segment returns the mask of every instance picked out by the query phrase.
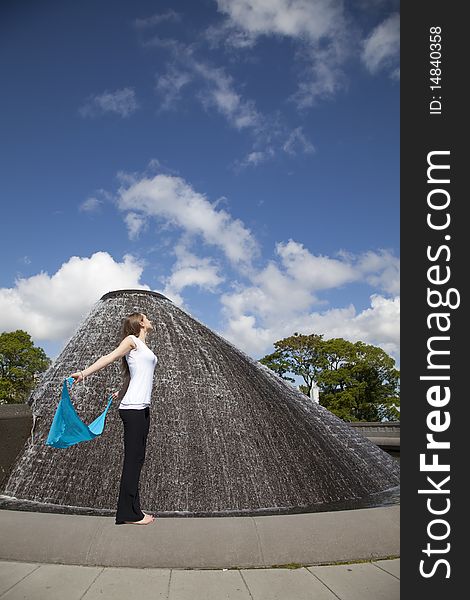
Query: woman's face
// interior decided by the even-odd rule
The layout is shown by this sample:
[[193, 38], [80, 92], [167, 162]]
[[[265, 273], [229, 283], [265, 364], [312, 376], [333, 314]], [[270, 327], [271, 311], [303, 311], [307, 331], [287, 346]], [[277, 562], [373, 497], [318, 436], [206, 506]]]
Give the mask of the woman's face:
[[154, 328], [151, 322], [147, 317], [146, 315], [142, 315], [142, 321], [141, 321], [146, 331]]

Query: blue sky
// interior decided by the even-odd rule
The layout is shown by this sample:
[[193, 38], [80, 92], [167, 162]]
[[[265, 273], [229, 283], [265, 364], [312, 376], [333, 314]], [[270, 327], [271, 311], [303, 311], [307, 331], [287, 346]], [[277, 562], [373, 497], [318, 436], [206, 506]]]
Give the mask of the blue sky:
[[232, 0], [101, 2], [5, 2], [0, 10], [1, 127], [2, 233], [1, 243], [0, 330], [26, 329], [51, 357], [56, 356], [88, 310], [107, 290], [139, 287], [159, 291], [256, 359], [273, 350], [273, 342], [297, 331], [378, 344], [398, 360], [399, 344], [399, 21], [397, 1], [361, 0], [340, 3], [335, 0]]

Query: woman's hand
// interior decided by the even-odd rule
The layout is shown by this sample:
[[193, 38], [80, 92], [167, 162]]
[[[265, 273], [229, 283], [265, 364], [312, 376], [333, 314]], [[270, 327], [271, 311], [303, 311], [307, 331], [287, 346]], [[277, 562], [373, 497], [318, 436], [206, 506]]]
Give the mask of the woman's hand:
[[79, 383], [77, 382], [83, 381], [84, 377], [82, 372], [80, 371], [81, 372], [77, 372], [70, 375], [74, 380], [74, 383]]
[[117, 400], [117, 399], [119, 396], [119, 391], [116, 391], [111, 394], [113, 400]]

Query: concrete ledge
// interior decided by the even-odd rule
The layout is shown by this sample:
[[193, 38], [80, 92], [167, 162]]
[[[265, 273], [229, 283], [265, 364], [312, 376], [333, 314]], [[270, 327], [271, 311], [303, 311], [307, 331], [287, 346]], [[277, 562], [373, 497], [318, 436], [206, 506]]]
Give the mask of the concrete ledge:
[[387, 451], [391, 451], [400, 452], [400, 421], [394, 422], [353, 422], [348, 424], [381, 448]]
[[248, 517], [184, 518], [159, 518], [150, 526], [114, 525], [114, 517], [103, 517], [0, 510], [0, 559], [11, 561], [111, 567], [217, 569], [224, 568], [269, 567], [294, 563], [301, 565], [315, 565], [346, 561], [371, 560], [399, 556], [399, 534], [400, 506], [393, 506], [330, 512]]
[[373, 436], [366, 436], [368, 439], [383, 449], [395, 449], [400, 450], [400, 437], [383, 436], [385, 437]]

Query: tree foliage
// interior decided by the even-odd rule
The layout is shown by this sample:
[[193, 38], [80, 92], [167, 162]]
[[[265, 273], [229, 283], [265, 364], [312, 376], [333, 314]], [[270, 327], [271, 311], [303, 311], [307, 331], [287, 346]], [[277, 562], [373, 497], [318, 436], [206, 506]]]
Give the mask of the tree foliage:
[[15, 403], [25, 403], [28, 399], [38, 375], [46, 370], [51, 361], [46, 355], [43, 349], [35, 346], [29, 334], [21, 329], [11, 332], [4, 332], [0, 334], [0, 404]]
[[284, 379], [295, 383], [294, 375], [303, 379], [304, 385], [299, 386], [301, 390], [309, 396], [313, 382], [318, 385], [320, 393], [320, 403], [345, 421], [371, 421], [394, 420], [399, 418], [399, 372], [395, 367], [395, 361], [381, 348], [358, 341], [354, 343], [341, 338], [324, 340], [322, 335], [313, 334], [309, 335], [294, 333], [294, 335], [275, 342], [275, 352], [264, 357], [260, 361]]

